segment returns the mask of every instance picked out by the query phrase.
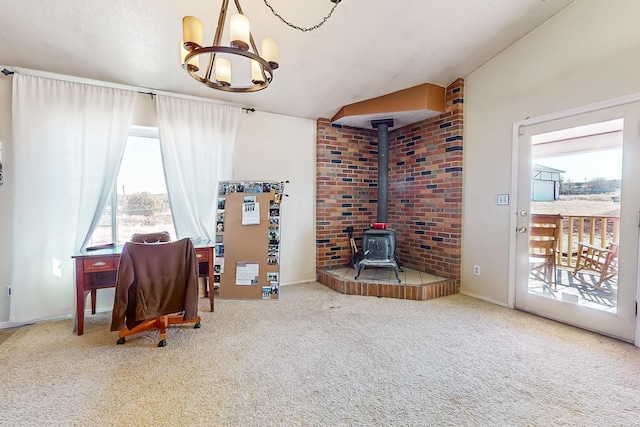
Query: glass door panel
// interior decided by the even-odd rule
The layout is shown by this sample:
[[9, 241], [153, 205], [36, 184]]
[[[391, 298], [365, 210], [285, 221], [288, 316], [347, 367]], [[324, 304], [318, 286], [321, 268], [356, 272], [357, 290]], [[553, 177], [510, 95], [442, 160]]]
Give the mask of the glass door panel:
[[636, 107], [624, 106], [546, 122], [521, 128], [519, 147], [519, 175], [516, 307], [578, 326], [629, 340], [633, 339], [638, 235], [636, 216], [638, 175], [633, 166], [638, 150], [637, 124], [627, 127], [637, 122]]

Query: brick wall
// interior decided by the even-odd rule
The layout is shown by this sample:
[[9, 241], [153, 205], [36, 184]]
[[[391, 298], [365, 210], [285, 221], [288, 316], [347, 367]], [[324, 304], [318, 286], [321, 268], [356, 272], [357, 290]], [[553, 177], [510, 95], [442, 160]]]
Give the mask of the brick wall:
[[446, 112], [439, 116], [395, 130], [390, 134], [389, 171], [389, 222], [397, 232], [397, 255], [403, 264], [412, 268], [453, 279], [460, 279], [461, 229], [463, 146], [463, 80], [459, 79], [447, 88]]
[[[442, 115], [389, 132], [389, 227], [396, 229], [397, 248], [396, 254], [404, 266], [460, 281], [462, 185], [463, 111], [464, 80], [458, 79], [446, 89], [446, 111]], [[332, 125], [326, 118], [317, 121], [317, 257], [316, 266], [317, 270], [348, 265], [350, 253], [348, 235], [342, 231], [348, 226], [353, 226], [359, 238], [375, 219], [377, 195], [377, 131]]]
[[375, 219], [377, 196], [377, 158], [376, 131], [349, 127], [333, 126], [328, 119], [318, 119], [317, 126], [316, 199], [317, 256], [316, 265], [317, 270], [349, 264], [351, 254], [348, 235], [343, 230], [350, 225], [354, 227], [354, 235], [361, 237], [364, 232]]

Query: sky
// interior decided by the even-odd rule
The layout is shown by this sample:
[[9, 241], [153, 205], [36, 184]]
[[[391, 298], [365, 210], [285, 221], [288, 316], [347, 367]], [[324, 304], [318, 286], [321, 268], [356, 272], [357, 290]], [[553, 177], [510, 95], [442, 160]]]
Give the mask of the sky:
[[118, 178], [117, 191], [119, 195], [125, 194], [129, 195], [138, 192], [148, 191], [153, 194], [167, 194], [159, 143], [157, 138], [130, 136], [127, 142]]
[[621, 179], [622, 161], [622, 149], [610, 150], [584, 153], [547, 158], [534, 159], [534, 163], [566, 171], [561, 174], [563, 181], [583, 182], [595, 179], [593, 178]]

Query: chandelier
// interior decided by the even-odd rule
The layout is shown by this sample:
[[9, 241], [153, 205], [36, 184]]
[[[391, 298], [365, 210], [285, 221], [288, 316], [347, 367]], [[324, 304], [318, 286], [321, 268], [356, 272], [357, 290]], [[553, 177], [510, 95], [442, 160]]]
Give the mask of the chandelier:
[[[212, 46], [204, 46], [203, 41], [203, 24], [196, 16], [185, 16], [183, 20], [183, 41], [181, 45], [181, 65], [194, 79], [211, 88], [229, 92], [254, 92], [267, 88], [272, 81], [274, 70], [278, 69], [278, 42], [272, 38], [266, 38], [261, 41], [262, 55], [258, 50], [251, 33], [248, 19], [243, 13], [239, 0], [234, 0], [235, 5], [238, 13], [231, 16], [229, 20], [230, 28], [230, 41], [229, 46], [223, 46], [221, 42], [223, 30], [227, 19], [227, 12], [229, 0], [223, 0]], [[268, 2], [263, 0], [275, 16], [290, 27], [304, 32], [316, 29], [329, 19], [335, 8], [341, 0], [329, 0], [335, 4], [330, 12], [320, 23], [308, 28], [302, 28], [290, 23], [277, 13]], [[232, 79], [232, 57], [235, 65], [244, 64], [251, 73], [251, 78], [241, 82]]]

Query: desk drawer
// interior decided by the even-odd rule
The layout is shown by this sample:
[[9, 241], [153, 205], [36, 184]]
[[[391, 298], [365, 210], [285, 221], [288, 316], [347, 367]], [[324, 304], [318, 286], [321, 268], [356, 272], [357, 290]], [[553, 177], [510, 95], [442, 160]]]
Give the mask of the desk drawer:
[[102, 271], [117, 270], [119, 259], [118, 257], [103, 257], [97, 258], [83, 260], [83, 267], [85, 273], [96, 272]]
[[207, 249], [196, 249], [196, 256], [198, 263], [204, 262], [208, 262], [209, 260], [209, 252], [211, 252]]

